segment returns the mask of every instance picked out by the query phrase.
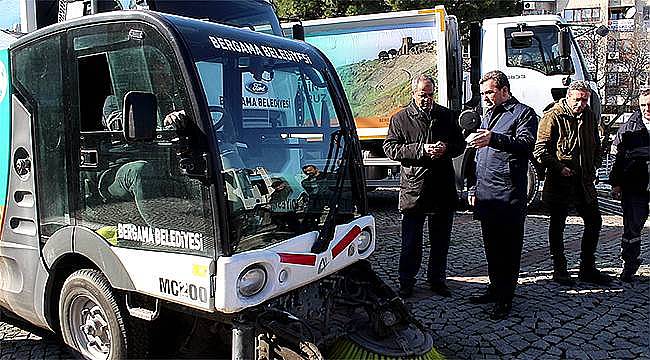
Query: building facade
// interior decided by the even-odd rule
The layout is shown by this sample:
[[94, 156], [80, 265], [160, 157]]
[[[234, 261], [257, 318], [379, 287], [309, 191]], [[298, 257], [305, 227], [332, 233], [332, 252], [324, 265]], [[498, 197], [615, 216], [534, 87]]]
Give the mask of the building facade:
[[[552, 1], [524, 1], [523, 15], [542, 14], [558, 14], [563, 17], [571, 24], [575, 25], [572, 30], [584, 56], [593, 80], [598, 83], [598, 91], [603, 103], [603, 114], [613, 114], [628, 112], [635, 106], [634, 101], [639, 88], [650, 85], [650, 0], [558, 0]], [[600, 26], [605, 26], [610, 31], [604, 37], [597, 34], [596, 29]]]

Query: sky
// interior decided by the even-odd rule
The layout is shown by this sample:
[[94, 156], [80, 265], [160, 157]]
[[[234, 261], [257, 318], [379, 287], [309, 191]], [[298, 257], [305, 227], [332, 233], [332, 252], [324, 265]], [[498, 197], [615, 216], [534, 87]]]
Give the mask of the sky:
[[9, 29], [15, 24], [20, 23], [19, 0], [0, 0], [0, 29]]

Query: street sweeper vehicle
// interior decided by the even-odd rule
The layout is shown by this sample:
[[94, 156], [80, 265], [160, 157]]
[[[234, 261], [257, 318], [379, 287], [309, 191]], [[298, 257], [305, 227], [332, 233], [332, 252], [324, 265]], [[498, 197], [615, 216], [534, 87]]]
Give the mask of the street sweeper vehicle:
[[216, 347], [218, 355], [240, 359], [308, 359], [380, 356], [391, 358], [433, 358], [432, 339], [412, 317], [396, 294], [373, 273], [368, 260], [378, 242], [374, 218], [368, 213], [359, 140], [345, 94], [331, 63], [318, 51], [306, 43], [199, 20], [148, 11], [125, 11], [82, 17], [42, 28], [23, 36], [0, 51], [0, 187], [2, 215], [0, 238], [0, 307], [4, 312], [61, 335], [64, 342], [86, 359], [115, 359], [129, 357], [195, 357], [202, 348]]

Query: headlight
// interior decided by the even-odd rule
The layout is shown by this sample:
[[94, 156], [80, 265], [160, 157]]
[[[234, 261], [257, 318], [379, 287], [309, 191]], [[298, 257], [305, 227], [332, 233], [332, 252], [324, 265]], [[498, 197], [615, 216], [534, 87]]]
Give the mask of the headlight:
[[363, 254], [364, 252], [368, 250], [368, 249], [372, 243], [372, 236], [370, 231], [368, 230], [363, 230], [357, 239], [357, 246], [359, 254]]
[[245, 297], [249, 297], [254, 295], [260, 292], [264, 287], [266, 285], [267, 277], [266, 271], [259, 265], [252, 265], [245, 269], [240, 275], [237, 284], [237, 288], [240, 295]]

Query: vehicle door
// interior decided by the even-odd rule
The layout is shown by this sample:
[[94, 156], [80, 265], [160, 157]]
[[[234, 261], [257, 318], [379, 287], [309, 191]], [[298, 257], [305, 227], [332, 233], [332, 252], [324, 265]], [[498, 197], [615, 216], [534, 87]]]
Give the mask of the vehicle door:
[[[209, 308], [210, 268], [215, 254], [215, 228], [213, 224], [212, 199], [206, 179], [191, 178], [182, 174], [179, 164], [187, 153], [207, 153], [206, 142], [188, 137], [184, 131], [194, 126], [194, 114], [180, 66], [171, 43], [153, 26], [134, 21], [98, 25], [72, 30], [69, 34], [73, 108], [71, 116], [76, 141], [74, 151], [77, 156], [74, 168], [75, 217], [78, 227], [74, 248], [81, 249], [100, 239], [110, 245], [110, 249], [119, 257], [138, 291], [201, 308]], [[154, 94], [157, 104], [156, 117], [157, 127], [154, 139], [146, 141], [126, 141], [122, 121], [125, 99], [133, 92]]]

